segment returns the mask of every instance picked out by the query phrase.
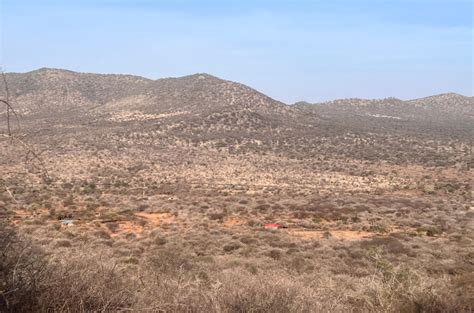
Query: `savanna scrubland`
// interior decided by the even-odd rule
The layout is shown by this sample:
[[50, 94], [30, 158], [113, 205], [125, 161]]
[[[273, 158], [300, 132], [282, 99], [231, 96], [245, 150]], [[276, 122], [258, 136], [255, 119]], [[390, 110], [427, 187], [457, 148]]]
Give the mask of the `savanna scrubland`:
[[[85, 74], [53, 69], [42, 69], [27, 73], [7, 73], [8, 98], [19, 118], [11, 115], [11, 137], [5, 127], [0, 142], [0, 254], [0, 311], [75, 311], [242, 312], [471, 312], [474, 305], [474, 210], [472, 186], [473, 99], [453, 93], [408, 101], [393, 98], [377, 100], [348, 99], [319, 104], [299, 103], [287, 106], [246, 86], [203, 74], [154, 81], [136, 76]], [[7, 111], [0, 112], [3, 122]]]

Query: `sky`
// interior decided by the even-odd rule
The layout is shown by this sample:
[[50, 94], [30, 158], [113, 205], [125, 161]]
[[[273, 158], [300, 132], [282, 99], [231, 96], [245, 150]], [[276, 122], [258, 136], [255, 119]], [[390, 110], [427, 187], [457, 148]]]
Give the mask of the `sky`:
[[317, 102], [341, 98], [381, 98], [393, 96], [403, 99], [410, 99], [448, 92], [456, 92], [469, 96], [473, 96], [473, 6], [470, 0], [208, 0], [0, 0], [0, 65], [6, 72], [24, 72], [43, 67], [63, 68], [82, 72], [134, 74], [154, 79], [181, 76], [202, 72], [246, 84], [278, 100], [288, 103], [299, 101]]

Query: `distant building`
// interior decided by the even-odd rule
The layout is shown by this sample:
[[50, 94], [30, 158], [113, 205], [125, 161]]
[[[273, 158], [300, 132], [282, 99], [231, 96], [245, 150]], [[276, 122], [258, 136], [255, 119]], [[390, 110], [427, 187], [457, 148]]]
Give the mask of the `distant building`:
[[279, 227], [279, 225], [277, 224], [271, 223], [269, 224], [265, 224], [264, 227], [265, 229], [274, 230], [278, 229]]

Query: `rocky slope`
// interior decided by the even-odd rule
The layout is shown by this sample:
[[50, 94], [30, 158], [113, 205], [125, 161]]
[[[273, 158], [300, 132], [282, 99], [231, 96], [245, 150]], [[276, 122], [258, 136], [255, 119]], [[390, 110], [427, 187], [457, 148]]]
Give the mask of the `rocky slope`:
[[34, 136], [36, 143], [45, 142], [45, 150], [50, 148], [75, 151], [87, 147], [116, 148], [121, 145], [169, 148], [176, 147], [207, 149], [234, 154], [255, 153], [301, 159], [334, 157], [364, 160], [386, 160], [392, 162], [414, 162], [430, 164], [455, 164], [466, 158], [473, 135], [474, 115], [474, 99], [455, 94], [447, 94], [409, 101], [392, 98], [375, 100], [347, 99], [317, 104], [301, 103], [286, 105], [242, 84], [224, 80], [207, 74], [196, 74], [184, 77], [153, 80], [130, 75], [88, 74], [56, 69], [41, 69], [26, 73], [8, 73], [7, 78], [12, 102], [21, 115], [22, 130]]
[[18, 105], [19, 110], [25, 114], [33, 114], [43, 110], [53, 109], [58, 110], [73, 108], [99, 108], [101, 112], [115, 113], [119, 111], [140, 111], [144, 113], [170, 113], [179, 111], [202, 112], [208, 112], [223, 108], [238, 110], [244, 109], [261, 112], [272, 113], [285, 110], [285, 105], [266, 96], [244, 85], [228, 81], [206, 74], [196, 74], [184, 77], [153, 80], [141, 77], [129, 75], [101, 74], [80, 73], [58, 69], [44, 68], [26, 73], [7, 73], [7, 79], [11, 94]]
[[472, 136], [474, 120], [474, 99], [457, 94], [449, 93], [414, 100], [404, 101], [396, 98], [378, 99], [345, 99], [322, 103], [312, 104], [300, 102], [294, 105], [303, 113], [316, 115], [327, 122], [337, 124], [345, 124], [350, 128], [362, 130], [401, 132], [408, 131], [412, 132], [444, 134], [459, 134], [465, 136]]

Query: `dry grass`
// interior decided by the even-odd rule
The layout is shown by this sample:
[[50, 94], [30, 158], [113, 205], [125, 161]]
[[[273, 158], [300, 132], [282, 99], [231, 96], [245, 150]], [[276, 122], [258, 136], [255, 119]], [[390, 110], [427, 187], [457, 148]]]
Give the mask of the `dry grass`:
[[[141, 203], [146, 204], [145, 211], [124, 209], [128, 196], [121, 196], [109, 187], [107, 193], [96, 187], [102, 194], [96, 201], [81, 193], [73, 196], [77, 207], [72, 216], [72, 225], [62, 225], [57, 216], [39, 205], [31, 215], [26, 207], [9, 202], [8, 221], [15, 222], [17, 235], [11, 230], [12, 237], [3, 232], [4, 275], [7, 286], [2, 287], [4, 311], [68, 311], [139, 310], [181, 312], [305, 312], [309, 311], [406, 312], [467, 312], [472, 309], [472, 241], [472, 233], [466, 233], [471, 208], [458, 208], [457, 201], [436, 200], [422, 196], [417, 200], [398, 196], [342, 195], [329, 199], [319, 196], [287, 196], [279, 194], [265, 195], [241, 193], [236, 196], [218, 194], [192, 194], [193, 201], [183, 201], [184, 195], [177, 192], [174, 199], [158, 197], [142, 197]], [[63, 205], [61, 190], [48, 189], [49, 203], [59, 213]], [[106, 200], [109, 204], [106, 210], [100, 205], [94, 210], [84, 208], [87, 202]], [[263, 224], [273, 221], [281, 226], [278, 230], [265, 230]], [[18, 264], [26, 268], [14, 274], [12, 264]], [[202, 212], [193, 203], [209, 207]], [[14, 239], [15, 245], [8, 245], [9, 237]], [[232, 212], [243, 205], [237, 216]]]

